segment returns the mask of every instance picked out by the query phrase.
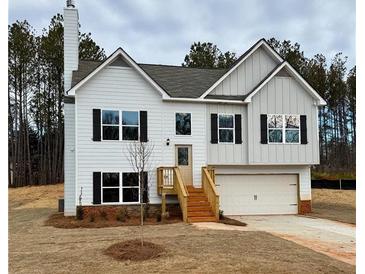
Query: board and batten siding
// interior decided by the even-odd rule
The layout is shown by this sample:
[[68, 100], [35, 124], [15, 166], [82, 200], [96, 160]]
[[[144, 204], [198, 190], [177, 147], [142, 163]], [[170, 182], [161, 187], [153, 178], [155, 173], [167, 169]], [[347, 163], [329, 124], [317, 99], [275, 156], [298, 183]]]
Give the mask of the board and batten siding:
[[64, 169], [64, 212], [66, 216], [72, 216], [76, 214], [76, 210], [75, 203], [76, 203], [75, 188], [76, 177], [75, 176], [76, 172], [75, 167], [76, 167], [75, 160], [75, 104], [64, 103], [64, 108]]
[[225, 95], [229, 96], [244, 95], [248, 93], [263, 79], [276, 67], [278, 63], [272, 58], [268, 54], [264, 48], [260, 47], [229, 75], [216, 87], [212, 91], [209, 95]]
[[[92, 204], [92, 193], [93, 189], [92, 176], [93, 171], [110, 172], [133, 172], [133, 168], [127, 159], [127, 147], [130, 141], [107, 141], [93, 142], [92, 137], [92, 108], [137, 111], [144, 110], [148, 112], [148, 140], [154, 145], [149, 176], [149, 191], [151, 203], [160, 203], [161, 199], [157, 193], [156, 168], [160, 166], [175, 166], [175, 144], [192, 144], [193, 152], [193, 178], [195, 186], [201, 184], [201, 167], [206, 164], [206, 136], [205, 121], [206, 117], [205, 106], [202, 104], [163, 102], [159, 93], [133, 69], [129, 67], [108, 66], [98, 73], [76, 92], [77, 163], [77, 187], [76, 192], [78, 197], [82, 186], [82, 205]], [[175, 111], [192, 113], [192, 136], [175, 136]], [[170, 138], [170, 145], [166, 146], [166, 140]]]
[[[257, 94], [253, 96], [252, 101], [248, 106], [248, 130], [250, 133], [248, 137], [249, 164], [319, 164], [319, 151], [318, 128], [317, 108], [315, 99], [292, 77], [282, 77], [276, 76], [269, 81]], [[298, 114], [307, 116], [307, 132], [308, 144], [260, 144], [260, 114]]]
[[[206, 124], [207, 134], [206, 143], [208, 148], [207, 153], [207, 160], [208, 164], [212, 165], [219, 164], [248, 164], [248, 151], [247, 146], [248, 142], [247, 121], [247, 109], [246, 105], [216, 104], [207, 104], [206, 107]], [[220, 143], [214, 144], [211, 143], [211, 113], [220, 114], [241, 114], [242, 144], [224, 144]]]
[[299, 194], [300, 200], [311, 200], [311, 179], [310, 166], [306, 165], [290, 166], [286, 166], [282, 165], [278, 166], [274, 165], [257, 166], [253, 165], [249, 165], [245, 166], [220, 166], [215, 167], [215, 172], [216, 176], [227, 174], [233, 175], [236, 174], [250, 174], [248, 175], [257, 174], [299, 174]]

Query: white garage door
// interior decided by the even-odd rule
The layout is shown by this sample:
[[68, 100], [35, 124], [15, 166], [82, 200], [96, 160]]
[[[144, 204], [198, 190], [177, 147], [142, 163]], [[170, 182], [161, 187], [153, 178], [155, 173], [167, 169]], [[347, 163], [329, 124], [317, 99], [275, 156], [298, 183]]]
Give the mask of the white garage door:
[[216, 183], [220, 198], [220, 207], [226, 215], [244, 215], [267, 214], [298, 214], [298, 176], [294, 174], [292, 175], [216, 175]]

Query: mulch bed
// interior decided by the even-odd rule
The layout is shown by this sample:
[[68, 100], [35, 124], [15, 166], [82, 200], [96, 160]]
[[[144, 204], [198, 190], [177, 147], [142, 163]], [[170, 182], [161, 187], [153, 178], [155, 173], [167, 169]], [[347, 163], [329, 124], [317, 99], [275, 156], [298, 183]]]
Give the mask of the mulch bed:
[[104, 254], [112, 257], [115, 259], [122, 261], [128, 260], [133, 261], [142, 261], [156, 258], [160, 257], [165, 250], [162, 246], [149, 242], [144, 241], [142, 247], [141, 240], [135, 239], [114, 244], [107, 248], [104, 252]]
[[247, 224], [237, 220], [229, 218], [229, 217], [224, 216], [220, 218], [219, 223], [228, 224], [226, 225], [242, 226], [247, 226]]
[[[72, 229], [75, 228], [102, 228], [106, 227], [129, 226], [136, 226], [140, 225], [140, 218], [129, 217], [123, 222], [112, 218], [108, 219], [109, 218], [95, 217], [92, 221], [89, 217], [82, 220], [79, 220], [74, 217], [70, 216], [64, 216], [63, 213], [57, 213], [50, 216], [45, 222], [45, 226], [52, 226], [58, 228]], [[177, 217], [171, 217], [163, 221], [158, 222], [155, 218], [148, 218], [144, 220], [144, 225], [157, 225], [177, 223], [182, 222], [181, 218]]]

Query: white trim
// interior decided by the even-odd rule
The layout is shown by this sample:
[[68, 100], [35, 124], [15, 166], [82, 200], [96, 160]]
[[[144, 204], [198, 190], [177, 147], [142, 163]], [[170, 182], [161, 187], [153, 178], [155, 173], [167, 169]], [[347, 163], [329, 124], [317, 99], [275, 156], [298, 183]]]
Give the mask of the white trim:
[[245, 98], [244, 102], [249, 103], [252, 101], [252, 97], [268, 83], [282, 68], [286, 67], [289, 71], [304, 87], [314, 98], [318, 100], [318, 106], [322, 106], [327, 105], [325, 101], [303, 78], [287, 61], [285, 61], [263, 82], [257, 87]]
[[66, 92], [66, 94], [71, 96], [75, 95], [77, 89], [81, 87], [88, 81], [96, 74], [113, 61], [117, 56], [121, 55], [130, 66], [132, 67], [148, 82], [162, 95], [162, 98], [170, 98], [170, 97], [152, 78], [146, 73], [138, 65], [122, 48], [119, 48], [102, 63], [88, 75], [73, 87]]
[[[174, 116], [174, 128], [175, 134], [174, 132], [175, 137], [179, 138], [182, 137], [192, 137], [193, 133], [192, 135], [192, 112], [182, 111], [175, 111]], [[185, 134], [187, 135], [181, 134], [176, 134], [176, 114], [190, 114], [190, 134]]]
[[202, 103], [215, 103], [234, 104], [247, 104], [247, 103], [241, 100], [232, 100], [216, 99], [212, 99], [188, 98], [163, 98], [163, 101], [170, 101], [183, 102]]
[[[301, 134], [300, 119], [300, 115], [298, 114], [267, 114], [267, 138], [268, 144], [273, 145], [280, 145], [284, 144], [289, 145], [296, 145], [301, 144]], [[269, 115], [282, 116], [282, 128], [273, 128], [269, 128], [269, 122], [268, 124]], [[286, 121], [285, 116], [298, 116], [299, 120], [299, 127], [298, 129], [294, 128], [286, 128]], [[282, 142], [270, 142], [269, 137], [269, 131], [270, 129], [273, 130], [281, 130], [282, 132]], [[286, 142], [286, 130], [295, 130], [299, 132], [299, 135], [298, 142]]]
[[[127, 172], [121, 171], [100, 171], [101, 175], [101, 201], [100, 205], [131, 205], [140, 204], [141, 189], [140, 186], [140, 176], [138, 175], [138, 186], [131, 186], [123, 187], [123, 173], [136, 173], [138, 174], [138, 172], [130, 171], [125, 171]], [[103, 189], [106, 188], [115, 189], [119, 188], [119, 202], [103, 202]], [[119, 186], [112, 186], [104, 187], [103, 184], [103, 174], [105, 173], [118, 173], [119, 175]], [[138, 188], [138, 202], [123, 202], [123, 189], [126, 188]]]
[[[229, 113], [218, 113], [217, 116], [217, 126], [218, 140], [218, 144], [235, 144], [235, 114]], [[221, 115], [232, 116], [233, 118], [233, 128], [220, 128], [219, 125], [219, 116]], [[233, 132], [233, 141], [231, 142], [222, 142], [220, 141], [219, 132], [220, 129], [232, 130]]]
[[249, 57], [259, 48], [262, 46], [264, 46], [275, 59], [279, 62], [283, 62], [283, 60], [278, 53], [271, 48], [263, 38], [261, 41], [257, 43], [257, 45], [248, 52], [245, 57], [241, 60], [218, 80], [206, 91], [202, 94], [199, 98], [203, 99], [205, 97], [216, 87], [225, 79], [238, 67]]

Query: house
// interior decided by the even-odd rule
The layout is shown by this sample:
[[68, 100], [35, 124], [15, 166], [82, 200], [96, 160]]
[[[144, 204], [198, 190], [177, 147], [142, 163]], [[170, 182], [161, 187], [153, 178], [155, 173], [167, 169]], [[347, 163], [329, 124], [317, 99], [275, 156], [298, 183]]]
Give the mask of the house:
[[219, 209], [228, 215], [282, 214], [295, 214], [309, 212], [311, 208], [311, 196], [310, 165], [319, 164], [318, 109], [326, 103], [298, 72], [262, 39], [245, 52], [229, 69], [201, 69], [176, 66], [137, 63], [120, 47], [103, 62], [97, 62], [78, 60], [78, 12], [72, 1], [67, 1], [68, 5], [64, 10], [64, 73], [65, 99], [64, 109], [65, 121], [65, 215], [75, 215], [77, 205], [93, 208], [115, 205], [133, 207], [140, 203], [140, 178], [124, 155], [130, 142], [152, 142], [154, 149], [151, 158], [151, 168], [145, 175], [148, 180], [148, 196], [150, 204], [162, 208], [163, 213], [170, 204], [179, 204], [185, 221], [217, 221]]

